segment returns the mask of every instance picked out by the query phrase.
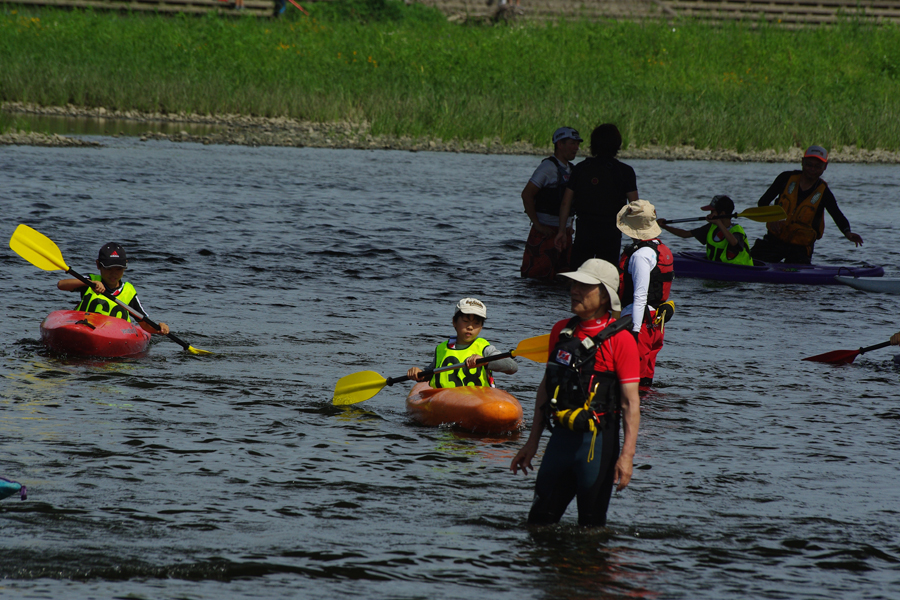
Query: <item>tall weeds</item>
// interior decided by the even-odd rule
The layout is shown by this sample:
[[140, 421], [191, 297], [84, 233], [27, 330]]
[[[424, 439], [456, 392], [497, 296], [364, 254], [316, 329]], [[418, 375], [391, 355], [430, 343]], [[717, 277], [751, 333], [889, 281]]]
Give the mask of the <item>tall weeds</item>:
[[420, 6], [406, 7], [391, 0], [359, 0], [349, 3], [312, 3], [309, 18], [294, 10], [288, 20], [99, 13], [45, 9], [0, 13], [0, 99], [51, 105], [71, 104], [148, 111], [282, 115], [317, 121], [368, 121], [375, 133], [443, 138], [522, 140], [544, 145], [551, 131], [564, 123], [587, 132], [599, 122], [616, 121], [630, 146], [691, 144], [703, 148], [765, 149], [817, 143], [831, 147], [846, 145], [897, 150], [900, 140], [900, 27], [872, 26], [849, 20], [832, 27], [791, 30], [760, 24], [737, 23], [716, 27], [695, 23], [563, 22], [547, 25], [459, 26]]

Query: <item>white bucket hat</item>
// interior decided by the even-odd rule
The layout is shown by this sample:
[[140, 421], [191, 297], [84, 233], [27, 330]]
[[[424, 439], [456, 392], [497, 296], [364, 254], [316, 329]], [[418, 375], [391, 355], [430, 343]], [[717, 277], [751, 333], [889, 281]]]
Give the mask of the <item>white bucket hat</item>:
[[476, 315], [486, 320], [486, 307], [480, 300], [473, 298], [463, 298], [456, 304], [454, 314], [459, 313]]
[[619, 284], [619, 272], [617, 268], [605, 260], [593, 258], [587, 260], [579, 267], [577, 271], [572, 272], [560, 273], [560, 275], [586, 284], [602, 285], [605, 287], [610, 299], [611, 310], [616, 311], [621, 310], [621, 304], [617, 292]]
[[639, 199], [628, 204], [620, 210], [617, 216], [617, 228], [631, 238], [641, 240], [648, 240], [658, 237], [662, 231], [656, 221], [656, 213], [655, 208], [650, 202]]

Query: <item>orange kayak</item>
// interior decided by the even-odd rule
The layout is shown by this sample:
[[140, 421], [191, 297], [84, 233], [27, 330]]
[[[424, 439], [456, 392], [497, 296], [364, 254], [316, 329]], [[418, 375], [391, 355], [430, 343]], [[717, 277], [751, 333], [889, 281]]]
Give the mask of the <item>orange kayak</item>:
[[495, 388], [479, 387], [431, 388], [428, 382], [420, 382], [413, 387], [406, 400], [407, 412], [418, 422], [427, 426], [438, 426], [444, 424], [451, 424], [461, 429], [479, 433], [504, 433], [517, 430], [523, 422], [523, 410], [518, 400], [507, 392]]

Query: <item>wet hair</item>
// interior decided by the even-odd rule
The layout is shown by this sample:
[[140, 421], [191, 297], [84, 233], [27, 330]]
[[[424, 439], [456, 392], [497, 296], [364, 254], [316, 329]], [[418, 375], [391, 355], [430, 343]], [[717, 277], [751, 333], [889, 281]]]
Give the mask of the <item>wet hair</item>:
[[621, 147], [622, 143], [622, 136], [615, 124], [609, 123], [605, 123], [600, 125], [593, 130], [590, 137], [590, 151], [592, 156], [603, 158], [614, 158]]
[[473, 317], [480, 320], [480, 322], [481, 326], [485, 322], [485, 318], [469, 313], [464, 313], [460, 311], [457, 311], [454, 315], [452, 321], [456, 322], [457, 319], [466, 314], [468, 314]]

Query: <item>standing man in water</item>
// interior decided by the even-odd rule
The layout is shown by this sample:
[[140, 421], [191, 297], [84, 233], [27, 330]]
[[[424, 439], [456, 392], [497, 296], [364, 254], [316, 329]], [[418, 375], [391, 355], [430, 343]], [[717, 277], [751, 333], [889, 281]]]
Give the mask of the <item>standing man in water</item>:
[[[590, 157], [578, 164], [574, 169], [567, 185], [560, 212], [560, 219], [566, 219], [570, 214], [577, 215], [577, 225], [572, 253], [572, 265], [579, 265], [591, 258], [599, 258], [614, 264], [618, 261], [621, 248], [622, 236], [616, 225], [616, 215], [623, 206], [638, 199], [635, 170], [615, 158], [622, 145], [622, 137], [616, 125], [607, 122], [593, 129], [590, 138]], [[561, 227], [556, 242], [561, 243], [564, 239], [565, 232]]]
[[[535, 494], [527, 522], [538, 525], [558, 523], [573, 498], [577, 498], [578, 525], [604, 527], [613, 486], [618, 490], [624, 489], [631, 479], [640, 419], [639, 361], [636, 343], [627, 329], [604, 331], [615, 321], [610, 312], [622, 309], [616, 292], [619, 282], [618, 270], [610, 263], [599, 259], [591, 259], [582, 264], [577, 271], [560, 274], [570, 279], [571, 311], [577, 316], [557, 322], [552, 329], [549, 342], [551, 348], [544, 377], [537, 391], [533, 420], [528, 440], [509, 465], [514, 475], [520, 469], [527, 475], [538, 448], [544, 425], [550, 425], [552, 433], [542, 460], [535, 485]], [[619, 444], [620, 421], [624, 437], [620, 452]]]
[[767, 232], [763, 238], [757, 240], [751, 250], [753, 259], [769, 262], [782, 262], [797, 264], [810, 264], [816, 240], [822, 238], [824, 231], [824, 210], [828, 212], [844, 236], [858, 247], [863, 243], [861, 236], [851, 231], [849, 222], [838, 207], [834, 196], [821, 176], [827, 168], [828, 151], [820, 146], [814, 145], [807, 148], [801, 163], [802, 171], [783, 171], [758, 201], [758, 207], [767, 206], [773, 201], [784, 208], [788, 218], [783, 220], [767, 223]]
[[571, 249], [572, 220], [564, 221], [562, 229], [567, 232], [568, 241], [555, 244], [555, 238], [560, 227], [560, 206], [572, 168], [571, 162], [576, 156], [582, 139], [575, 129], [568, 127], [561, 127], [553, 133], [554, 155], [544, 159], [535, 171], [521, 194], [525, 211], [532, 224], [526, 243], [521, 269], [521, 277], [552, 280], [559, 271], [568, 269]]

